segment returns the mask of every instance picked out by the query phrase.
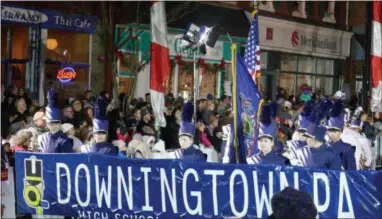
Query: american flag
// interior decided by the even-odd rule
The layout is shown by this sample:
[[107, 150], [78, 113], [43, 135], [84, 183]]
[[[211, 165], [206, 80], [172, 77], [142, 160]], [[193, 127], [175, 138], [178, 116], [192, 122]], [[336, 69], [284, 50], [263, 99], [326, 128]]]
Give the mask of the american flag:
[[244, 58], [247, 65], [249, 69], [249, 71], [255, 83], [257, 83], [256, 76], [260, 74], [260, 52], [259, 37], [258, 18], [258, 14], [255, 10], [254, 14], [252, 24], [251, 24], [245, 52], [245, 56]]

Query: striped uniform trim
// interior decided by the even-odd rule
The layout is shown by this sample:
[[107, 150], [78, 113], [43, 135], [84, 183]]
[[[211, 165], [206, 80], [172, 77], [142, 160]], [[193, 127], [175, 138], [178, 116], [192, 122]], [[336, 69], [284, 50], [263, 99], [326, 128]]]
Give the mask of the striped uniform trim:
[[262, 163], [259, 155], [254, 155], [254, 156], [247, 158], [247, 163], [250, 164], [260, 164]]
[[309, 164], [309, 162], [312, 158], [312, 156], [310, 148], [307, 146], [304, 147], [300, 149], [296, 152], [297, 156], [297, 160], [298, 158], [302, 163], [304, 167], [307, 167]]
[[48, 148], [49, 143], [51, 138], [51, 133], [49, 132], [47, 133], [45, 133], [39, 136], [38, 137], [38, 151], [44, 153]]
[[81, 152], [86, 153], [91, 153], [92, 151], [93, 145], [91, 144], [86, 144], [81, 147]]
[[174, 151], [175, 157], [177, 159], [181, 159], [183, 156], [183, 149], [178, 149]]

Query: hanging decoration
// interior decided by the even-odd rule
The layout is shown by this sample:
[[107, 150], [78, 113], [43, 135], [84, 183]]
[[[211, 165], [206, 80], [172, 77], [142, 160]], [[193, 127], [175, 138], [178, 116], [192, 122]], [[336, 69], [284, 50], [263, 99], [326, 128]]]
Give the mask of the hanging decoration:
[[219, 79], [218, 83], [218, 87], [219, 91], [217, 93], [217, 98], [220, 99], [221, 99], [222, 95], [223, 95], [224, 87], [224, 79], [226, 68], [226, 63], [224, 59], [222, 59], [220, 65]]
[[183, 63], [182, 59], [182, 55], [176, 55], [176, 57], [175, 58], [177, 63], [179, 67], [179, 69], [182, 69], [182, 65]]
[[181, 70], [179, 71], [184, 73], [193, 75], [193, 69], [194, 67], [193, 62], [190, 62], [182, 61], [182, 68], [178, 68]]

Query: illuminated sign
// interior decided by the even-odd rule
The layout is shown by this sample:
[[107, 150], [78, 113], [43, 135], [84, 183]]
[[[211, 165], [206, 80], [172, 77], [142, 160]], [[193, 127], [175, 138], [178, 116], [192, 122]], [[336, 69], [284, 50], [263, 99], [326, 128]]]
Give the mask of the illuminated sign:
[[69, 82], [74, 79], [76, 78], [76, 73], [74, 69], [70, 67], [66, 67], [58, 71], [57, 75], [57, 79], [58, 79], [63, 83]]

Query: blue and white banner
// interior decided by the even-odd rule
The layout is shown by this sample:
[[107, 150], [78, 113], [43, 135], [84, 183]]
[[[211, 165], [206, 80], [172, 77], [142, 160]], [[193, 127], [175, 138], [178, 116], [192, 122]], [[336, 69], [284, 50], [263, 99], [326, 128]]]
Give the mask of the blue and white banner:
[[70, 31], [91, 33], [95, 33], [97, 20], [97, 17], [93, 16], [80, 15], [66, 14], [60, 12], [49, 10], [28, 9], [18, 6], [5, 4], [1, 4], [1, 23], [14, 23], [30, 25], [41, 25], [42, 28], [49, 28], [62, 29]]
[[19, 214], [29, 213], [34, 214], [61, 215], [85, 218], [113, 218], [117, 219], [144, 218], [219, 218], [231, 216], [247, 218], [266, 218], [272, 211], [270, 202], [273, 195], [289, 185], [310, 194], [316, 205], [319, 213], [319, 218], [379, 218], [382, 214], [382, 172], [374, 171], [335, 171], [283, 166], [259, 166], [220, 164], [198, 164], [174, 160], [139, 160], [119, 158], [92, 154], [45, 154], [17, 152], [15, 161], [16, 171], [17, 210]]

